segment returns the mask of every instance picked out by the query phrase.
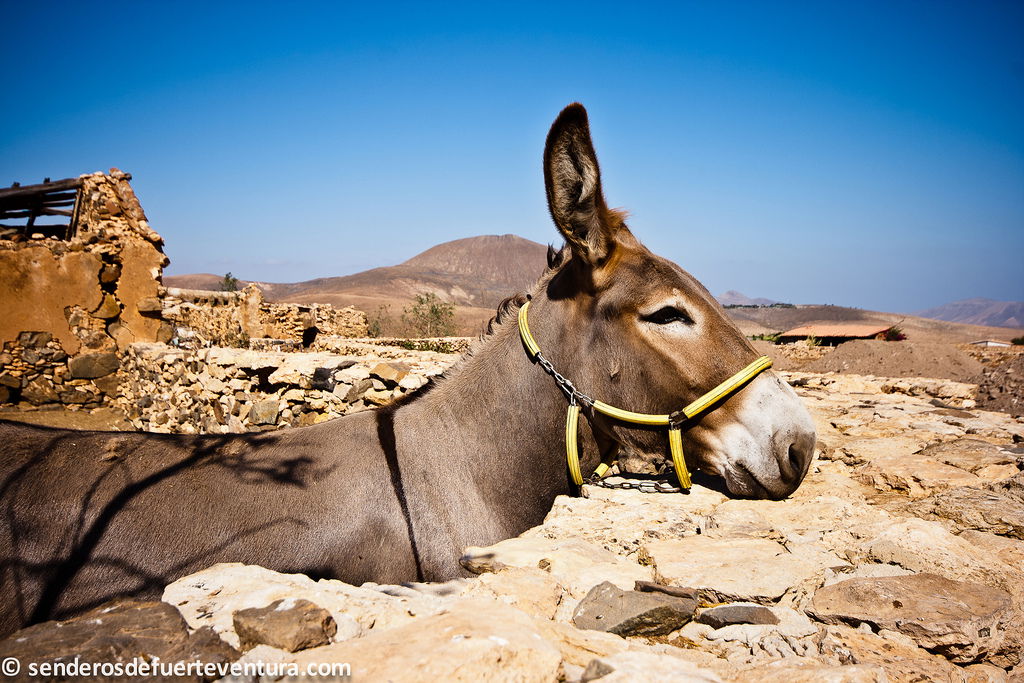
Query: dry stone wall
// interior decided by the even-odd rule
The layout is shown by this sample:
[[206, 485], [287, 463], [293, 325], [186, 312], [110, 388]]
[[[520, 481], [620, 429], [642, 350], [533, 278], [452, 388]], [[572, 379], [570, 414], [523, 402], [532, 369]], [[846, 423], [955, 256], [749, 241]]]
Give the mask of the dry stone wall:
[[80, 177], [77, 231], [70, 240], [49, 238], [40, 233], [0, 241], [0, 393], [0, 403], [98, 405], [116, 390], [117, 353], [138, 341], [169, 340], [170, 328], [162, 321], [159, 297], [160, 278], [167, 259], [162, 250], [163, 240], [150, 226], [129, 182], [131, 176], [113, 168], [109, 174], [95, 173]]
[[309, 347], [322, 335], [345, 338], [366, 336], [367, 332], [366, 314], [351, 307], [338, 309], [326, 304], [314, 304], [272, 303], [265, 301], [262, 291], [253, 283], [240, 291], [232, 292], [165, 288], [163, 317], [175, 326], [175, 336], [181, 345], [197, 348], [201, 346], [219, 346], [242, 347], [261, 339], [272, 340], [289, 348]]
[[426, 352], [407, 352], [345, 356], [328, 353], [293, 353], [222, 348], [184, 349], [162, 344], [135, 344], [128, 349], [119, 376], [122, 383], [116, 405], [122, 409], [135, 428], [146, 431], [188, 433], [220, 433], [256, 431], [314, 424], [360, 410], [384, 405], [425, 385], [455, 360], [455, 355]]

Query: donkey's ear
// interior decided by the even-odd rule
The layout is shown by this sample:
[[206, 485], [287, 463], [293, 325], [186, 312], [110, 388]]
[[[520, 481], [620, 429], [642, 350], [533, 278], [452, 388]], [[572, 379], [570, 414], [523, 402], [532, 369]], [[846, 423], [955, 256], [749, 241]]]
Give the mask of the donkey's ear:
[[575, 255], [594, 266], [603, 262], [611, 250], [615, 232], [620, 226], [608, 209], [601, 190], [600, 171], [591, 139], [587, 112], [581, 104], [575, 102], [564, 109], [553, 124], [547, 138], [544, 156], [544, 172], [549, 211], [556, 225]]

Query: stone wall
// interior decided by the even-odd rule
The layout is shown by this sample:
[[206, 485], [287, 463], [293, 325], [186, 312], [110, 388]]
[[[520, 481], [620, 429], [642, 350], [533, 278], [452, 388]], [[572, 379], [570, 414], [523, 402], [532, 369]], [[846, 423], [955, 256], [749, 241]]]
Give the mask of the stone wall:
[[294, 346], [309, 346], [320, 334], [341, 337], [361, 337], [367, 334], [366, 314], [351, 307], [338, 309], [326, 304], [266, 303], [261, 290], [255, 285], [251, 284], [237, 293], [173, 288], [165, 288], [163, 317], [175, 326], [175, 334], [180, 344], [194, 348], [211, 345], [218, 346], [247, 347], [250, 341], [258, 339], [271, 339], [292, 342]]
[[0, 402], [43, 404], [55, 403], [97, 405], [117, 388], [110, 376], [118, 367], [117, 354], [134, 342], [167, 340], [171, 329], [161, 321], [160, 281], [167, 259], [162, 250], [163, 239], [151, 228], [129, 183], [130, 176], [114, 168], [109, 174], [96, 173], [82, 176], [77, 208], [77, 233], [69, 240], [47, 238], [41, 233], [0, 241]]
[[139, 343], [127, 349], [119, 376], [122, 383], [116, 405], [123, 410], [135, 428], [146, 431], [188, 433], [220, 433], [254, 431], [313, 424], [371, 407], [383, 405], [426, 384], [430, 377], [440, 374], [457, 356], [428, 352], [403, 352], [400, 361], [397, 354], [346, 356], [327, 353], [292, 353], [221, 348], [187, 349], [156, 343]]

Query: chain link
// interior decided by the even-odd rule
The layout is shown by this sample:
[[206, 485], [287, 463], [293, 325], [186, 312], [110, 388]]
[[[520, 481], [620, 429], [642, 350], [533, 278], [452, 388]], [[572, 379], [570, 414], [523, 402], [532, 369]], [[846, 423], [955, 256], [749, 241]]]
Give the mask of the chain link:
[[[639, 480], [635, 481], [625, 480], [618, 482], [609, 482], [598, 476], [595, 471], [585, 483], [591, 485], [609, 489], [628, 490], [636, 490], [642, 493], [678, 493], [684, 489], [670, 483], [668, 479]], [[576, 388], [572, 381], [560, 374], [554, 367], [548, 359], [538, 352], [535, 356], [537, 364], [548, 374], [552, 377], [572, 405], [579, 404], [585, 407], [591, 407], [594, 403], [594, 399]]]
[[636, 490], [642, 493], [678, 493], [684, 491], [679, 487], [674, 485], [667, 479], [639, 480], [623, 480], [620, 482], [611, 482], [601, 478], [594, 473], [590, 477], [585, 483], [589, 485], [610, 489], [623, 490]]
[[535, 356], [538, 364], [546, 373], [550, 375], [572, 404], [579, 404], [585, 407], [589, 407], [593, 405], [594, 399], [588, 395], [578, 390], [570, 380], [559, 373], [548, 359], [538, 352]]

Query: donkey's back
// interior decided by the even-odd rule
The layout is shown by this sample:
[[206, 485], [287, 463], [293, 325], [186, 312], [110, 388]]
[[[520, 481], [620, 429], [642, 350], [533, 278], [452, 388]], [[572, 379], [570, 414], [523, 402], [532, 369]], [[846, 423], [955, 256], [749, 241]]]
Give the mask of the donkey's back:
[[356, 444], [328, 424], [267, 434], [202, 436], [70, 431], [0, 421], [0, 636], [27, 623], [74, 614], [118, 595], [158, 596], [163, 586], [181, 576], [224, 560], [251, 563], [278, 570], [341, 577], [350, 581], [404, 579], [415, 575], [411, 554], [400, 552], [407, 538], [394, 490], [384, 485], [389, 476], [382, 456], [374, 457], [373, 413], [343, 420], [363, 437]]

